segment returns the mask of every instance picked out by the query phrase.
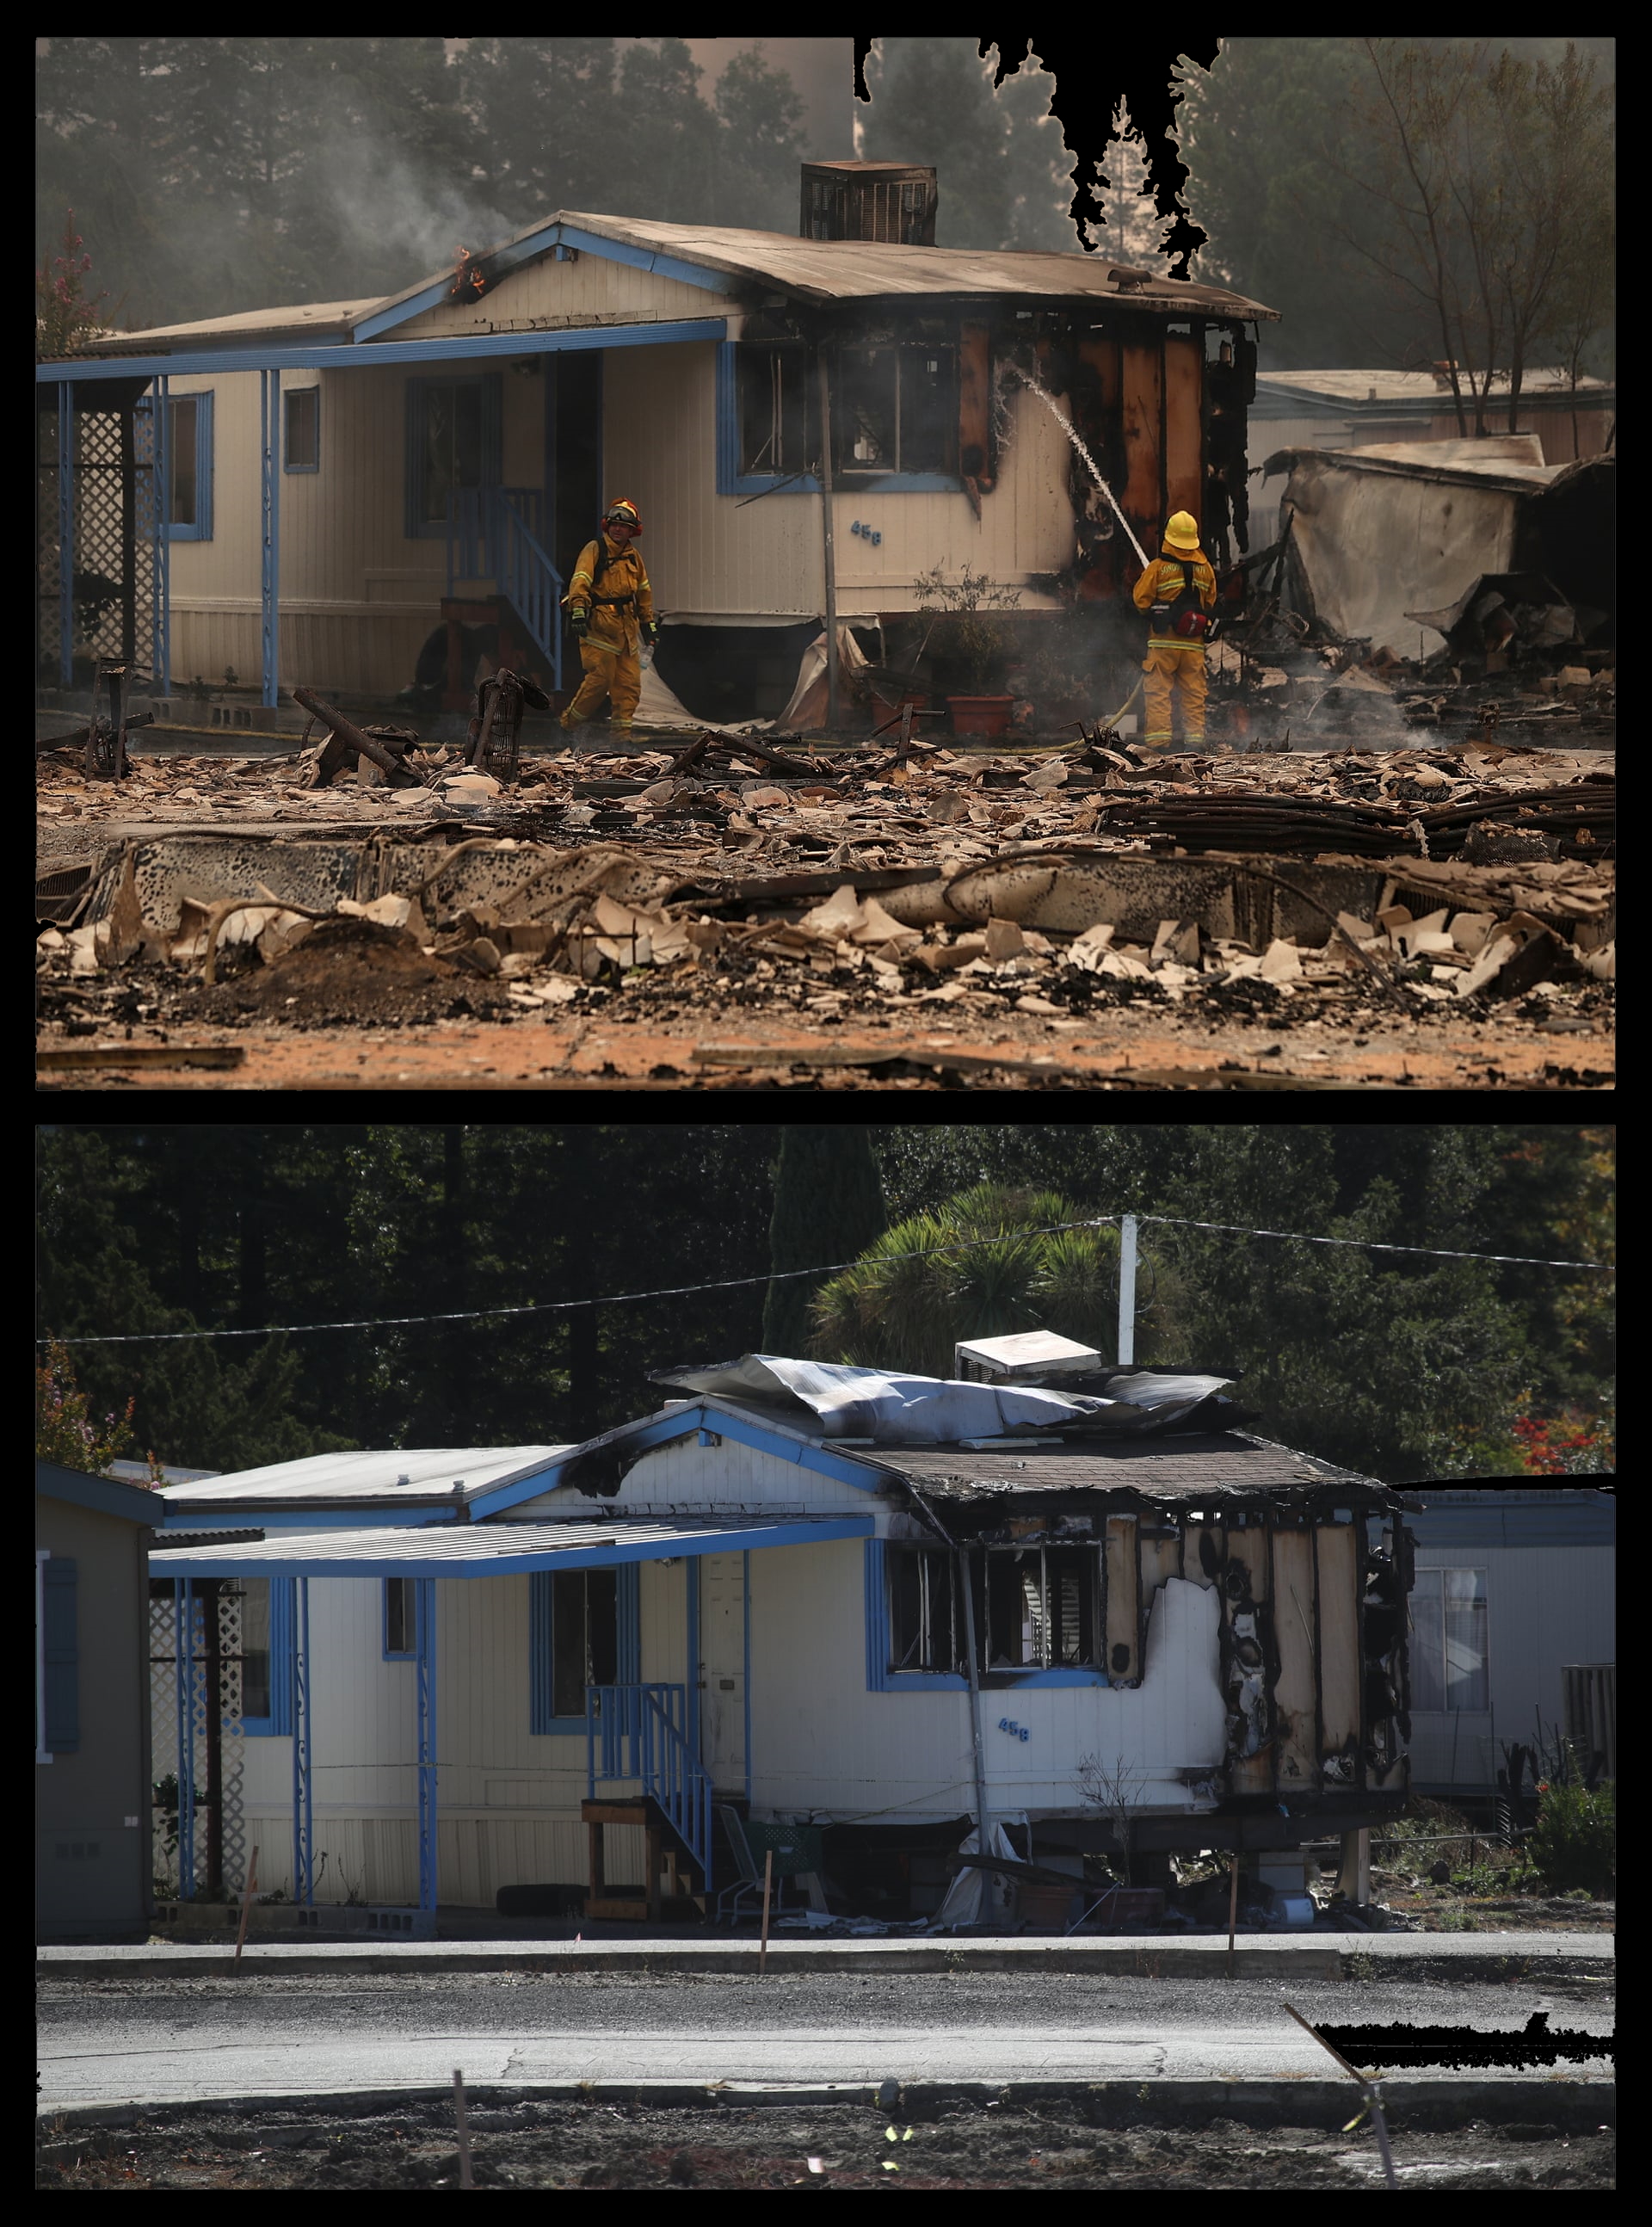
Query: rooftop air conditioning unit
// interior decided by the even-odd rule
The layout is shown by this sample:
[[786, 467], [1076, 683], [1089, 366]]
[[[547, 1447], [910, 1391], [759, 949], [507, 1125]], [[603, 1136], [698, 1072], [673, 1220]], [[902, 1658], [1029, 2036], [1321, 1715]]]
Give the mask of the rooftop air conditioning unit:
[[1051, 1332], [1040, 1330], [956, 1343], [954, 1350], [954, 1376], [957, 1381], [991, 1382], [1028, 1381], [1037, 1382], [1066, 1375], [1082, 1375], [1105, 1366], [1100, 1352]]

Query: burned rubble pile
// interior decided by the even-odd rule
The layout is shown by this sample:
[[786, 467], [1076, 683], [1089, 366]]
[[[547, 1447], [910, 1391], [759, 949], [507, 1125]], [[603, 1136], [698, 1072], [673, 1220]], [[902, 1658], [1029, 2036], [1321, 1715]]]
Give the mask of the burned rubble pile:
[[46, 1018], [91, 1031], [112, 997], [125, 1017], [260, 1018], [287, 1025], [585, 1010], [623, 987], [651, 1004], [771, 1004], [826, 1027], [868, 1007], [956, 1007], [1060, 1031], [1107, 1007], [1146, 1002], [1186, 1013], [1364, 1027], [1502, 1009], [1548, 1029], [1590, 1031], [1610, 1005], [1615, 957], [1611, 759], [1482, 741], [1460, 748], [1275, 756], [1185, 755], [1151, 764], [1104, 732], [1028, 757], [921, 747], [804, 754], [794, 740], [705, 733], [687, 748], [598, 759], [577, 751], [524, 760], [510, 788], [447, 751], [405, 748], [395, 774], [306, 787], [316, 753], [302, 761], [137, 760], [123, 783], [85, 780], [73, 752], [39, 758], [42, 840], [37, 947]]

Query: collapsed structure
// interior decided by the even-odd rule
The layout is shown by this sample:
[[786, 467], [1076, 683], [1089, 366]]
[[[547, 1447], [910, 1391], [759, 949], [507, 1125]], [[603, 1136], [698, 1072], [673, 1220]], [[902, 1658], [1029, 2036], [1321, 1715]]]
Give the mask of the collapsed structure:
[[[167, 1492], [166, 1530], [195, 1534], [151, 1557], [169, 1630], [234, 1630], [214, 1652], [239, 1662], [246, 1832], [292, 1860], [270, 1879], [305, 1904], [323, 1898], [316, 1848], [322, 1819], [336, 1879], [372, 1905], [491, 1903], [502, 1887], [564, 1885], [609, 1915], [656, 1913], [673, 1887], [712, 1907], [740, 1845], [727, 1816], [810, 1827], [839, 1907], [907, 1916], [936, 1910], [965, 1833], [1020, 1826], [1022, 1854], [1078, 1884], [1087, 1854], [1162, 1863], [1169, 1851], [1234, 1847], [1302, 1878], [1301, 1844], [1394, 1815], [1407, 1793], [1406, 1495], [1249, 1433], [1220, 1375], [1106, 1368], [1090, 1350], [1043, 1336], [961, 1348], [957, 1382], [760, 1356], [658, 1378], [679, 1393], [658, 1411], [577, 1446], [323, 1457]], [[175, 1710], [185, 1722], [193, 1646], [184, 1645]]]

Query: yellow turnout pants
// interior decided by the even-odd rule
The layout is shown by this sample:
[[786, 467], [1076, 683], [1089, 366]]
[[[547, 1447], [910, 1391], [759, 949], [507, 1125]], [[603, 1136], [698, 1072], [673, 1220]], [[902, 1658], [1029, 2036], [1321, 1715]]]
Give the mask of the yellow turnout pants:
[[640, 697], [641, 662], [638, 647], [590, 635], [578, 646], [584, 676], [576, 696], [561, 714], [560, 724], [569, 730], [596, 717], [604, 697], [611, 701], [611, 724], [621, 731], [629, 728]]
[[1184, 740], [1202, 743], [1205, 736], [1206, 682], [1203, 647], [1151, 645], [1145, 661], [1145, 746], [1164, 746], [1171, 741], [1172, 700], [1177, 690], [1180, 690]]

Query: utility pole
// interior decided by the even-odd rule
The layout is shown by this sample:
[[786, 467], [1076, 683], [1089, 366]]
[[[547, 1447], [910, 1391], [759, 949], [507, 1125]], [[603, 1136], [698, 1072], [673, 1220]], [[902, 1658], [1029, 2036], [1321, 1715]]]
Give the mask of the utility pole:
[[1119, 1283], [1119, 1305], [1117, 1363], [1121, 1367], [1133, 1365], [1135, 1292], [1138, 1242], [1138, 1216], [1127, 1213], [1122, 1218]]
[[839, 686], [831, 443], [831, 404], [826, 350], [823, 341], [817, 350], [820, 399], [820, 469], [824, 536], [824, 592], [828, 684], [828, 728], [836, 731], [839, 718]]

